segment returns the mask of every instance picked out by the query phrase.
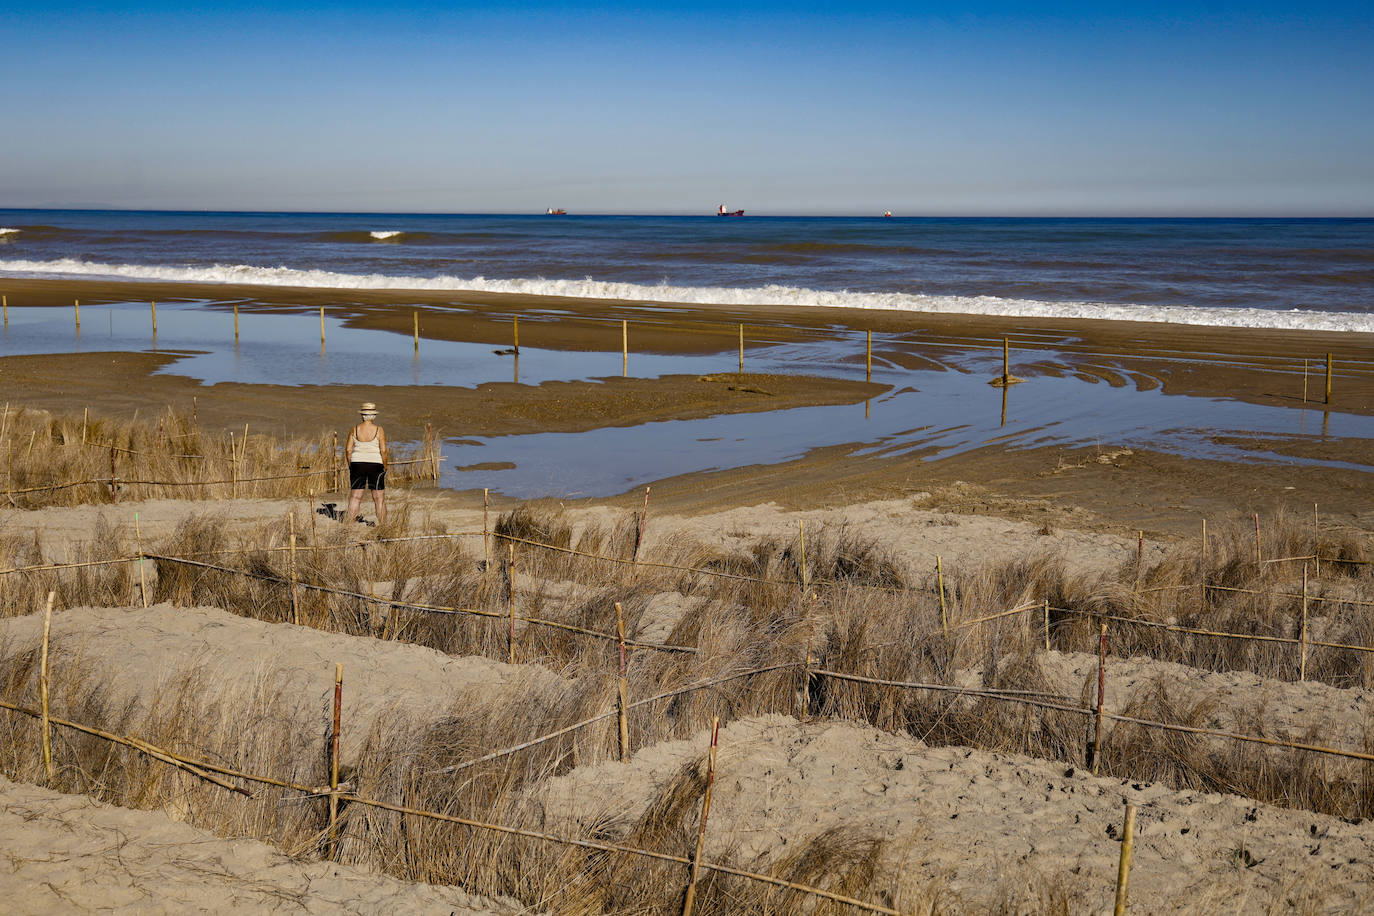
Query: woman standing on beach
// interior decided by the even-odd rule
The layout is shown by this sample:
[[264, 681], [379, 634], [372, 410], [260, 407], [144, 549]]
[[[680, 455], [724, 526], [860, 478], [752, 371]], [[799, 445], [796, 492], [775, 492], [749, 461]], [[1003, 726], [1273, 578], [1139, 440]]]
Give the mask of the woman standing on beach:
[[346, 520], [362, 521], [359, 511], [364, 492], [370, 489], [373, 493], [373, 498], [378, 524], [384, 524], [386, 519], [385, 492], [385, 474], [387, 459], [387, 449], [384, 430], [374, 422], [377, 415], [376, 405], [370, 401], [360, 406], [361, 422], [351, 430], [347, 440], [345, 453], [348, 460], [351, 492]]

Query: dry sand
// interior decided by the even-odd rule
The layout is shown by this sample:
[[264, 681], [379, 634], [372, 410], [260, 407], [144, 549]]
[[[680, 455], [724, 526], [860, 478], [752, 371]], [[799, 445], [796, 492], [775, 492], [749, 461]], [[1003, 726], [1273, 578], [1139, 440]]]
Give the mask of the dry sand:
[[6, 913], [32, 915], [107, 912], [154, 914], [249, 912], [336, 914], [448, 913], [457, 916], [528, 913], [514, 902], [477, 898], [455, 888], [408, 883], [340, 864], [292, 860], [270, 845], [251, 839], [225, 839], [154, 813], [107, 805], [83, 796], [68, 795], [0, 778], [0, 898]]
[[[1004, 887], [1034, 889], [1036, 882], [1067, 886], [1085, 894], [1087, 912], [1110, 912], [1120, 847], [1119, 832], [1125, 802], [1139, 805], [1135, 859], [1130, 882], [1132, 913], [1248, 914], [1311, 899], [1319, 912], [1357, 912], [1374, 905], [1374, 825], [1259, 805], [1246, 799], [1094, 777], [1080, 768], [1026, 757], [951, 747], [928, 747], [918, 740], [847, 723], [821, 722], [800, 725], [788, 716], [738, 720], [723, 728], [705, 854], [716, 860], [733, 850], [745, 860], [774, 861], [805, 840], [833, 827], [867, 828], [893, 842], [894, 866], [916, 879], [943, 882], [962, 899], [958, 911], [991, 911]], [[632, 820], [686, 764], [703, 756], [710, 735], [690, 741], [666, 742], [638, 752], [629, 764], [586, 765], [550, 785], [541, 798], [552, 821], [570, 824]]]

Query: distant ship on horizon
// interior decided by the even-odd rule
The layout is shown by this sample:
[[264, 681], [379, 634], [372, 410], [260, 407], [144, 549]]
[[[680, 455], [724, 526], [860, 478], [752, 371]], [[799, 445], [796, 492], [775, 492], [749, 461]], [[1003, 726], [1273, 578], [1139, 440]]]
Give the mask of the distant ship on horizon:
[[566, 210], [562, 208], [553, 208], [551, 207], [546, 210], [546, 215], [553, 215], [557, 216], [566, 215]]
[[744, 216], [744, 210], [728, 211], [725, 204], [722, 203], [719, 207], [717, 213], [718, 216]]

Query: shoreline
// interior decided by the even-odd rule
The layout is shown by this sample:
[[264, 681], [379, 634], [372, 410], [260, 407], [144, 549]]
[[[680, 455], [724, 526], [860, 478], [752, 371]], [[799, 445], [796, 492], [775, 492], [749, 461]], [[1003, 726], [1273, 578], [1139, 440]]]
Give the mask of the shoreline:
[[[819, 447], [792, 461], [692, 473], [654, 482], [655, 504], [693, 512], [766, 501], [799, 508], [925, 493], [951, 511], [993, 512], [1054, 523], [1187, 533], [1198, 516], [1223, 512], [1310, 511], [1315, 502], [1348, 524], [1374, 529], [1368, 498], [1374, 475], [1358, 469], [1273, 463], [1266, 449], [1299, 460], [1338, 462], [1369, 454], [1370, 440], [1318, 436], [1325, 413], [1374, 414], [1374, 334], [1248, 331], [1086, 320], [1050, 322], [844, 310], [662, 305], [489, 294], [457, 297], [445, 294], [178, 284], [0, 281], [13, 306], [70, 307], [72, 297], [90, 304], [144, 300], [209, 302], [210, 308], [302, 312], [323, 306], [350, 326], [411, 335], [414, 310], [420, 312], [422, 337], [509, 345], [512, 316], [520, 317], [522, 346], [614, 352], [621, 348], [621, 321], [629, 321], [632, 353], [729, 354], [738, 346], [738, 324], [746, 324], [746, 379], [751, 346], [808, 340], [853, 341], [856, 353], [845, 361], [862, 372], [865, 330], [874, 332], [874, 357], [891, 367], [882, 384], [837, 378], [820, 368], [810, 376], [786, 375], [786, 386], [755, 382], [735, 387], [767, 392], [729, 391], [735, 372], [716, 374], [725, 384], [703, 384], [700, 377], [552, 382], [537, 386], [500, 382], [466, 388], [397, 386], [384, 392], [394, 436], [417, 433], [430, 421], [447, 437], [567, 431], [816, 404], [853, 404], [891, 389], [892, 368], [952, 368], [947, 356], [976, 350], [997, 362], [1004, 335], [1013, 338], [1012, 369], [1034, 376], [1073, 375], [1086, 381], [1187, 396], [1227, 399], [1314, 412], [1308, 439], [1254, 439], [1254, 461], [1189, 458], [1106, 440], [1096, 446], [1009, 448], [996, 443], [935, 461], [919, 452], [900, 456], [855, 456], [863, 443]], [[240, 430], [245, 420], [264, 433], [324, 428], [328, 403], [344, 406], [358, 400], [382, 400], [375, 386], [204, 385], [191, 377], [151, 374], [175, 357], [169, 354], [125, 353], [0, 357], [0, 378], [10, 403], [80, 413], [83, 406], [124, 416], [199, 399], [202, 422]], [[1329, 351], [1337, 355], [1332, 404], [1324, 405], [1316, 357]], [[627, 494], [577, 502], [629, 506], [637, 497]], [[1308, 403], [1302, 401], [1302, 358], [1312, 360]]]
[[[875, 354], [902, 368], [922, 364], [949, 350], [1000, 350], [1003, 338], [1012, 339], [1013, 365], [1030, 357], [1041, 370], [1081, 373], [1112, 384], [1129, 384], [1131, 372], [1144, 372], [1168, 394], [1226, 397], [1276, 406], [1302, 407], [1304, 359], [1308, 360], [1309, 408], [1321, 397], [1325, 355], [1331, 353], [1336, 367], [1330, 410], [1374, 415], [1374, 334], [1348, 331], [1273, 330], [1094, 319], [1034, 319], [841, 308], [663, 303], [508, 294], [435, 291], [332, 289], [205, 283], [73, 280], [0, 280], [11, 306], [70, 307], [74, 298], [91, 305], [142, 301], [205, 302], [209, 307], [300, 312], [326, 307], [347, 326], [410, 335], [417, 310], [423, 338], [503, 345], [510, 343], [512, 317], [522, 317], [521, 342], [537, 349], [619, 351], [622, 321], [630, 322], [633, 352], [656, 354], [698, 354], [732, 352], [738, 345], [739, 324], [745, 324], [746, 365], [750, 347], [818, 337], [834, 340], [873, 332]], [[1063, 360], [1044, 359], [1051, 352]]]

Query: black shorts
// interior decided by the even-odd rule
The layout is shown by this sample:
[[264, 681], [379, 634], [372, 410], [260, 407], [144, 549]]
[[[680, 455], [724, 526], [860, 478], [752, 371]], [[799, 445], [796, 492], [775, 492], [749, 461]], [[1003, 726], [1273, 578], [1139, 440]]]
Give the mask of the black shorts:
[[362, 490], [367, 489], [381, 491], [385, 490], [385, 468], [382, 464], [367, 462], [349, 462], [350, 488], [354, 490]]

